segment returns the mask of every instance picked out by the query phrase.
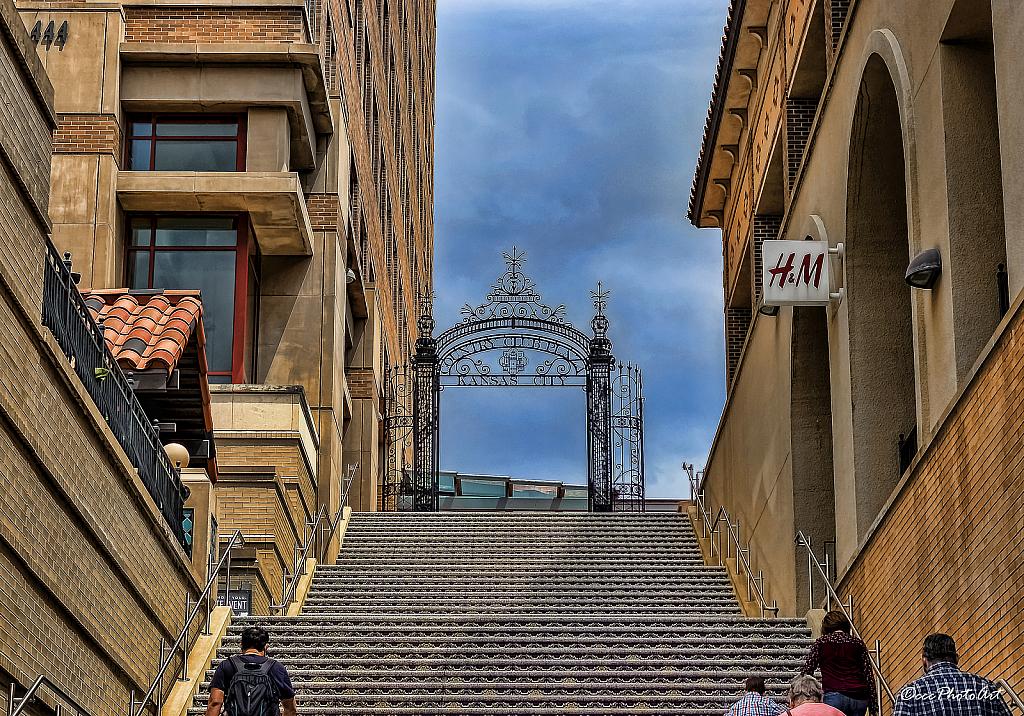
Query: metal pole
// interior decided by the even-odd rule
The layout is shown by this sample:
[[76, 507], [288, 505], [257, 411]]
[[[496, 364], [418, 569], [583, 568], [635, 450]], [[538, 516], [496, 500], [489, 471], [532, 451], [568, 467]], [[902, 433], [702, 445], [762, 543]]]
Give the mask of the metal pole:
[[161, 674], [158, 683], [156, 695], [156, 700], [157, 714], [162, 713], [163, 695], [163, 675], [162, 671], [164, 667], [165, 642], [165, 638], [160, 638], [159, 667]]
[[225, 604], [231, 609], [231, 605], [229, 597], [230, 589], [231, 556], [231, 544], [230, 541], [227, 550], [226, 572], [225, 593]]
[[[181, 675], [177, 681], [186, 682], [190, 680], [187, 675], [187, 656], [188, 638], [186, 633], [186, 638], [182, 641], [181, 652], [182, 664]], [[185, 607], [183, 628], [187, 630], [191, 605], [190, 600], [190, 594], [186, 588], [185, 597]]]
[[[826, 612], [831, 612], [831, 593], [826, 585], [825, 590], [825, 608]], [[826, 578], [830, 574], [828, 564], [828, 546], [826, 541], [825, 546], [825, 574]], [[815, 605], [811, 604], [812, 608]]]
[[813, 588], [813, 581], [812, 562], [813, 554], [811, 548], [811, 539], [809, 536], [806, 540], [806, 544], [808, 551], [808, 578], [809, 600], [809, 609], [813, 609], [814, 605]]
[[8, 702], [8, 708], [7, 712], [9, 716], [12, 714], [15, 707], [15, 683], [13, 680], [10, 685], [9, 697]]

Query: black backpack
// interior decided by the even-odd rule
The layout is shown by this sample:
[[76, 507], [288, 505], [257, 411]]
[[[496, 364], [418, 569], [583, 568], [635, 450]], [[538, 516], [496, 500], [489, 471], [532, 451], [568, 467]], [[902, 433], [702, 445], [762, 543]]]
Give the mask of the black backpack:
[[280, 696], [278, 690], [269, 673], [271, 669], [277, 662], [269, 657], [261, 664], [248, 662], [239, 655], [230, 657], [230, 661], [236, 672], [229, 683], [225, 697], [225, 716], [278, 716]]

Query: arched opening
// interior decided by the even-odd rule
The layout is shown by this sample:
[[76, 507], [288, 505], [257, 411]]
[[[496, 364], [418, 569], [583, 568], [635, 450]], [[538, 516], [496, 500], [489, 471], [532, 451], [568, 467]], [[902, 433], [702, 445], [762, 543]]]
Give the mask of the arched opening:
[[1009, 305], [1006, 265], [1006, 251], [996, 95], [996, 82], [992, 38], [992, 13], [989, 0], [958, 0], [952, 9], [939, 49], [942, 83], [942, 99], [946, 165], [946, 186], [949, 234], [949, 256], [944, 271], [951, 283], [957, 383], [963, 383]]
[[873, 54], [866, 65], [859, 91], [851, 133], [846, 222], [846, 280], [848, 308], [857, 537], [862, 538], [889, 497], [916, 448], [916, 408], [910, 287], [903, 281], [910, 254], [909, 249], [904, 147], [896, 89], [884, 60]]
[[[793, 307], [792, 350], [791, 423], [794, 529], [810, 536], [819, 554], [825, 542], [834, 542], [836, 536], [830, 369], [826, 307], [814, 306]], [[808, 571], [804, 566], [805, 556], [798, 553], [796, 569], [797, 614], [802, 614], [813, 607], [809, 602], [807, 585]], [[815, 594], [823, 594], [820, 580], [815, 577]]]

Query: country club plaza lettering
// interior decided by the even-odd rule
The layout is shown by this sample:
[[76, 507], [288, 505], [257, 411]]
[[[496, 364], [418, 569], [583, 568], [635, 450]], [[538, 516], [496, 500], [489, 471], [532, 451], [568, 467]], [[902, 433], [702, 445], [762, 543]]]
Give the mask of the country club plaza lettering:
[[[583, 367], [583, 361], [573, 349], [560, 342], [532, 336], [506, 336], [476, 339], [454, 349], [440, 361], [440, 374], [456, 377], [458, 386], [515, 386], [519, 385], [560, 386], [572, 385], [566, 380], [578, 376]], [[555, 356], [567, 362], [572, 368], [570, 375], [533, 375], [499, 374], [495, 375], [481, 374], [472, 374], [460, 375], [454, 369], [460, 361], [475, 354], [508, 348], [517, 348], [533, 350]]]

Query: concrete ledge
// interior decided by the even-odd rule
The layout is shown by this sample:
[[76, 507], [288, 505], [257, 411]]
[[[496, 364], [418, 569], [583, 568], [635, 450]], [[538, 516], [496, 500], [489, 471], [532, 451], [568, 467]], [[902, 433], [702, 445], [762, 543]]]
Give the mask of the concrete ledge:
[[[737, 558], [728, 558], [723, 560], [725, 568], [736, 597], [744, 616], [751, 618], [761, 618], [761, 609], [756, 600], [750, 602], [745, 598], [746, 592], [746, 578], [738, 575]], [[691, 504], [685, 511], [688, 516], [700, 549], [702, 558], [707, 566], [720, 566], [712, 563], [711, 556], [711, 537], [701, 537], [701, 524], [698, 518], [697, 508]]]
[[288, 172], [133, 172], [119, 171], [117, 178], [116, 189], [119, 202], [126, 211], [203, 212], [228, 212], [247, 213], [263, 255], [312, 255], [312, 231], [298, 174]]
[[314, 556], [313, 558], [307, 558], [304, 571], [305, 573], [300, 579], [295, 591], [294, 600], [287, 609], [286, 616], [298, 616], [301, 612], [305, 602], [318, 562]]
[[316, 45], [280, 43], [234, 43], [212, 44], [186, 43], [126, 43], [119, 44], [119, 51], [122, 62], [126, 65], [154, 65], [165, 66], [242, 65], [242, 71], [249, 72], [261, 66], [292, 66], [300, 69], [312, 119], [318, 133], [331, 134], [335, 130], [326, 86], [323, 61]]
[[231, 621], [232, 611], [230, 607], [225, 606], [213, 608], [210, 619], [210, 635], [200, 636], [187, 658], [186, 681], [177, 681], [163, 706], [161, 716], [185, 716], [188, 708], [192, 706], [194, 697], [203, 679], [204, 673], [210, 668], [213, 659]]

